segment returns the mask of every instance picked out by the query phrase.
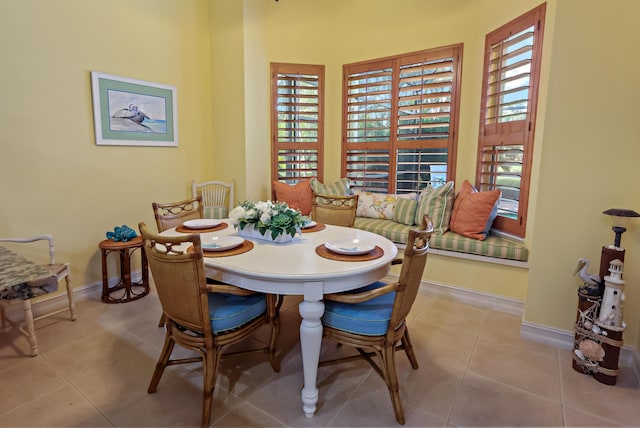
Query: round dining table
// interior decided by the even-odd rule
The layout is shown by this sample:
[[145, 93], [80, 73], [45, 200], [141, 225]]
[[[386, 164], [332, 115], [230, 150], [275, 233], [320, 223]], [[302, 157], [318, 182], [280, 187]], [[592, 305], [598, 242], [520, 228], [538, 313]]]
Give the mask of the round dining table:
[[[204, 263], [207, 277], [254, 291], [284, 295], [302, 295], [304, 300], [299, 303], [299, 312], [302, 318], [300, 326], [300, 338], [304, 379], [304, 384], [301, 394], [303, 410], [307, 418], [314, 415], [318, 398], [317, 373], [323, 330], [321, 320], [324, 311], [323, 294], [352, 290], [380, 280], [389, 273], [391, 261], [397, 257], [397, 247], [393, 242], [377, 234], [353, 228], [320, 224], [316, 224], [313, 228], [303, 229], [288, 243], [275, 243], [269, 240], [248, 238], [249, 250], [205, 251]], [[177, 235], [187, 233], [200, 233], [203, 247], [217, 241], [224, 236], [240, 236], [228, 219], [223, 219], [221, 224], [212, 231], [202, 230], [188, 230], [184, 227], [168, 229], [162, 235]], [[370, 253], [354, 255], [349, 254], [350, 244], [354, 242], [360, 248], [375, 247]], [[337, 245], [339, 253], [328, 250], [326, 243]], [[340, 244], [344, 250], [340, 252]]]

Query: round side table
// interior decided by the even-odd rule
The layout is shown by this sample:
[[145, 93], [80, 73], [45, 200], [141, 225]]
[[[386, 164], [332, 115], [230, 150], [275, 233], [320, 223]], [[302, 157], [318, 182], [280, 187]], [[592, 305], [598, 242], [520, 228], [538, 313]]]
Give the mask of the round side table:
[[[144, 249], [142, 242], [142, 238], [139, 236], [127, 242], [117, 242], [107, 239], [101, 241], [98, 245], [101, 251], [103, 288], [102, 291], [102, 301], [106, 303], [122, 303], [132, 301], [143, 297], [149, 293], [150, 289], [149, 281], [148, 264]], [[116, 285], [109, 287], [109, 280], [107, 264], [107, 256], [112, 252], [119, 252], [120, 266], [120, 279]], [[140, 251], [141, 259], [142, 277], [140, 282], [132, 282], [131, 275], [131, 256], [138, 248]], [[115, 292], [120, 290], [123, 290], [121, 294]], [[116, 297], [111, 294], [120, 295]]]

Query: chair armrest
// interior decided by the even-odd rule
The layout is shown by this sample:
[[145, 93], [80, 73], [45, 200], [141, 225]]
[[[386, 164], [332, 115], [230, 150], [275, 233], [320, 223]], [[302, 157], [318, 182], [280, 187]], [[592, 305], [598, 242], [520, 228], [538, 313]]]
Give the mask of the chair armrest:
[[323, 299], [338, 302], [351, 304], [364, 302], [383, 295], [393, 292], [397, 290], [397, 283], [392, 283], [378, 288], [360, 293], [342, 293], [328, 294], [324, 295]]
[[206, 287], [208, 292], [223, 293], [231, 294], [235, 295], [246, 296], [254, 294], [255, 292], [250, 290], [244, 289], [233, 285], [221, 283], [207, 283]]

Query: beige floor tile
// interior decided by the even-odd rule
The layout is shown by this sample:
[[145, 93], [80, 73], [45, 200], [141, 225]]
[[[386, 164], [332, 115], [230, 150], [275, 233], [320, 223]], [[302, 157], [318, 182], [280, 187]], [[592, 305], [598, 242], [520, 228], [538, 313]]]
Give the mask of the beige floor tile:
[[[154, 394], [148, 394], [117, 415], [112, 418], [113, 425], [120, 427], [179, 427], [200, 426], [202, 415], [202, 402], [203, 398], [202, 385], [196, 386], [180, 378], [174, 378], [169, 382], [163, 383]], [[221, 387], [215, 387], [211, 412], [211, 425], [219, 420], [231, 409], [239, 404], [241, 400]]]
[[7, 427], [84, 427], [103, 425], [109, 423], [98, 411], [94, 406], [69, 385], [65, 385], [60, 388], [26, 403], [19, 407], [2, 415], [0, 419], [0, 426]]
[[227, 412], [220, 420], [215, 422], [212, 426], [229, 427], [285, 427], [286, 425], [270, 416], [260, 409], [254, 407], [244, 402], [242, 402]]
[[[400, 426], [396, 420], [395, 415], [388, 392], [385, 386], [380, 389], [369, 388], [369, 382], [365, 382], [356, 392], [340, 409], [338, 414], [331, 422], [329, 426], [334, 427], [396, 427]], [[403, 411], [405, 418], [405, 426], [429, 427], [434, 426], [445, 426], [445, 422], [407, 403], [403, 403]], [[378, 377], [373, 372], [370, 377]]]
[[599, 417], [589, 413], [566, 406], [563, 406], [563, 414], [564, 426], [569, 427], [604, 427], [623, 426], [616, 423]]
[[562, 400], [566, 405], [617, 423], [628, 426], [640, 426], [640, 391], [632, 374], [622, 371], [615, 386], [607, 385], [599, 382], [591, 376], [575, 371], [571, 365], [571, 353], [567, 349], [560, 352], [560, 368], [562, 387]]
[[433, 328], [437, 328], [445, 325], [451, 329], [456, 329], [477, 335], [482, 327], [489, 311], [485, 309], [475, 307], [458, 302], [435, 298], [428, 295], [424, 302], [421, 302], [419, 312], [411, 322], [421, 321]]
[[[89, 337], [77, 341], [65, 346], [57, 347], [50, 351], [43, 352], [43, 356], [54, 365], [66, 377], [73, 380], [83, 377], [87, 373], [139, 353], [144, 342], [139, 338], [120, 326], [107, 330], [103, 330]], [[149, 355], [154, 357], [157, 351], [151, 350]]]
[[3, 331], [0, 331], [0, 370], [5, 370], [22, 363], [25, 359], [31, 357], [31, 348], [27, 338], [16, 328], [9, 327]]
[[[73, 382], [81, 394], [93, 403], [97, 409], [108, 418], [114, 417], [128, 407], [146, 396], [148, 385], [155, 367], [155, 357], [151, 355], [156, 351], [144, 343], [137, 354], [131, 353], [125, 357], [87, 371], [82, 375], [74, 378]], [[158, 389], [177, 375], [172, 370], [165, 370]]]
[[449, 423], [456, 426], [557, 426], [562, 426], [562, 412], [560, 403], [545, 398], [510, 386], [491, 381], [475, 375], [467, 374], [464, 379], [450, 419]]
[[545, 349], [541, 352], [531, 351], [529, 346], [521, 346], [518, 341], [513, 345], [507, 342], [499, 342], [489, 339], [479, 341], [473, 353], [469, 367], [468, 372], [492, 379], [498, 382], [508, 384], [543, 396], [553, 400], [560, 401], [560, 383], [557, 350], [553, 348]]
[[408, 326], [412, 343], [414, 348], [414, 352], [421, 366], [432, 365], [439, 367], [465, 371], [470, 361], [472, 353], [477, 341], [477, 336], [475, 333], [455, 328], [451, 328], [447, 325], [443, 324], [437, 325], [427, 322], [423, 318], [418, 317]]
[[[520, 339], [521, 318], [474, 307], [445, 298], [419, 294], [407, 322], [420, 367], [414, 371], [402, 351], [395, 355], [406, 426], [534, 426], [640, 426], [640, 382], [631, 367], [621, 366], [616, 386], [608, 386], [571, 368], [571, 352]], [[42, 354], [31, 359], [27, 341], [15, 331], [0, 333], [0, 426], [97, 426], [101, 427], [200, 426], [202, 395], [202, 368], [199, 363], [168, 367], [155, 394], [146, 393], [164, 338], [164, 329], [157, 327], [161, 309], [154, 291], [138, 301], [109, 305], [96, 298], [77, 302], [79, 319], [71, 323], [65, 313], [36, 323]], [[217, 381], [212, 412], [212, 426], [368, 427], [398, 427], [384, 381], [363, 361], [323, 367], [318, 370], [319, 407], [313, 418], [304, 417], [300, 394], [303, 383], [299, 338], [300, 317], [297, 309], [301, 296], [287, 296], [281, 311], [282, 324], [278, 355], [282, 366], [280, 374], [273, 371], [264, 354], [224, 359]], [[353, 349], [324, 339], [321, 351], [321, 360], [351, 353]], [[235, 349], [265, 344], [270, 331], [262, 327], [253, 338]], [[194, 355], [193, 351], [176, 346], [173, 357]]]
[[64, 386], [66, 381], [59, 375], [57, 371], [44, 360], [42, 356], [35, 357], [25, 357], [22, 363], [13, 366], [5, 370], [0, 371], [0, 415], [16, 407], [47, 394]]

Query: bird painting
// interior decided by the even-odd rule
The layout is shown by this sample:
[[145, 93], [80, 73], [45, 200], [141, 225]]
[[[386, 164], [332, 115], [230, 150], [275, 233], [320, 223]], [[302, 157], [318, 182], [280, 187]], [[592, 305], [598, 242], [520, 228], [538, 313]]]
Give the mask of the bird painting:
[[580, 258], [577, 266], [575, 270], [574, 275], [578, 275], [581, 280], [583, 281], [583, 285], [579, 289], [580, 293], [592, 296], [598, 296], [602, 285], [602, 281], [600, 277], [594, 274], [590, 274], [588, 271], [590, 263], [588, 259], [584, 258]]

